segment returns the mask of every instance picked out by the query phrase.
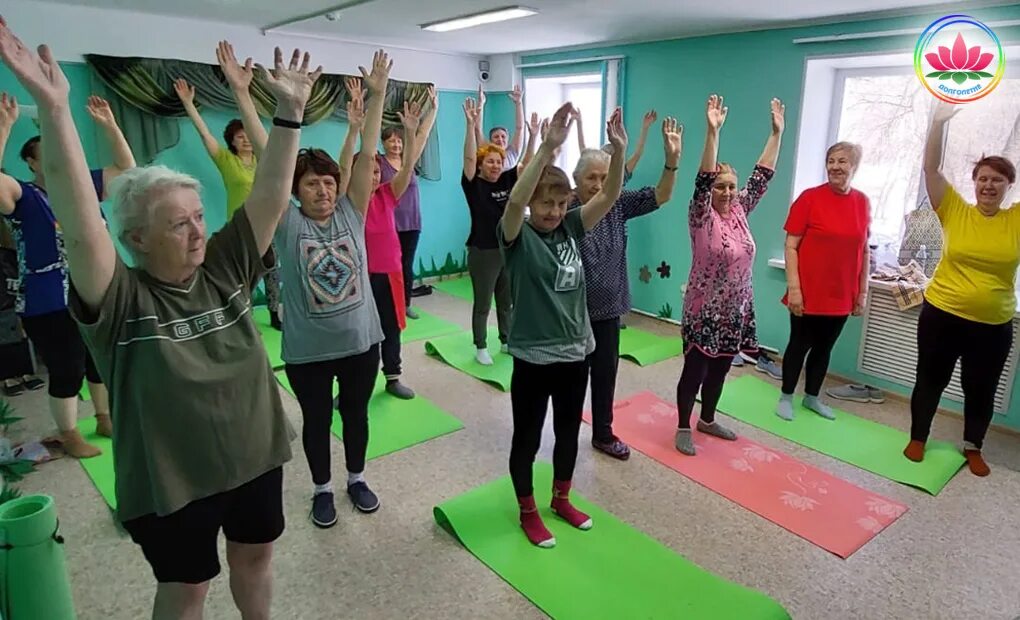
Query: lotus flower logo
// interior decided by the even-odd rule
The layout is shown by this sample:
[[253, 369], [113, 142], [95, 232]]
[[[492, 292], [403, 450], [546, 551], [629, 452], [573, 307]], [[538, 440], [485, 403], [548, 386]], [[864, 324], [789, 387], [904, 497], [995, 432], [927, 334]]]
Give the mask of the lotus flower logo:
[[920, 80], [933, 95], [945, 101], [958, 104], [976, 100], [988, 95], [999, 84], [1005, 73], [1005, 60], [1000, 42], [995, 34], [984, 24], [966, 15], [948, 15], [933, 22], [922, 34], [915, 49], [914, 60], [915, 70]]
[[993, 74], [984, 71], [992, 61], [995, 56], [991, 53], [982, 53], [980, 46], [967, 47], [963, 35], [959, 32], [951, 50], [945, 46], [938, 46], [938, 54], [931, 52], [925, 54], [925, 58], [935, 71], [928, 74], [924, 77], [945, 80], [951, 79], [958, 84], [962, 84], [968, 79], [993, 78]]

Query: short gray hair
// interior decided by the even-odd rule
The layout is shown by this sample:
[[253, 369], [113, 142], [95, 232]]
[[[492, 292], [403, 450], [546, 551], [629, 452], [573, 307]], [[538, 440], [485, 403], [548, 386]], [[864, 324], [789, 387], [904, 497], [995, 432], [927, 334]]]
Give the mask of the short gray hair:
[[579, 159], [574, 169], [573, 176], [576, 184], [589, 165], [596, 162], [608, 165], [611, 158], [609, 154], [604, 149], [597, 149], [587, 148], [581, 151]]
[[177, 188], [191, 189], [198, 192], [202, 185], [192, 176], [178, 172], [162, 165], [131, 168], [113, 180], [108, 189], [112, 204], [112, 212], [115, 235], [137, 262], [138, 258], [128, 237], [132, 232], [147, 228], [150, 223], [155, 206], [159, 203], [160, 195]]
[[826, 152], [826, 160], [834, 153], [840, 151], [845, 151], [848, 155], [851, 162], [855, 169], [858, 167], [863, 155], [863, 149], [859, 144], [846, 141], [840, 141], [829, 147]]

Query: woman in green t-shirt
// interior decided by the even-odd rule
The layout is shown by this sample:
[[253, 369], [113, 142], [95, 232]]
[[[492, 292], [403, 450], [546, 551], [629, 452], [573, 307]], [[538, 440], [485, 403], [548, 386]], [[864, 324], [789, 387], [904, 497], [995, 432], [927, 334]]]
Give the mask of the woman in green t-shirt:
[[[615, 110], [606, 126], [613, 153], [608, 176], [601, 190], [580, 208], [566, 212], [572, 197], [570, 181], [563, 171], [552, 165], [554, 154], [567, 138], [572, 104], [566, 103], [555, 113], [536, 156], [531, 159], [511, 192], [507, 206], [496, 230], [514, 300], [507, 348], [514, 359], [511, 393], [514, 429], [508, 466], [519, 504], [521, 526], [532, 544], [551, 548], [556, 542], [538, 514], [533, 494], [532, 470], [550, 397], [552, 401], [556, 441], [553, 456], [554, 474], [552, 510], [572, 525], [584, 531], [592, 527], [592, 520], [570, 504], [569, 493], [578, 447], [578, 436], [588, 379], [587, 356], [596, 348], [587, 311], [584, 273], [579, 250], [580, 239], [603, 219], [621, 194], [627, 138], [620, 109]], [[525, 220], [525, 207], [530, 205], [530, 217]]]

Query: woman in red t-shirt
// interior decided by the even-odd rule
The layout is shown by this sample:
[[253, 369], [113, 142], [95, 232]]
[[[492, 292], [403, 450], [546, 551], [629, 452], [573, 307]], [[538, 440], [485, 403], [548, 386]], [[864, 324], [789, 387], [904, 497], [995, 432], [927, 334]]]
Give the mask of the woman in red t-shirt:
[[792, 205], [785, 227], [787, 233], [785, 252], [788, 289], [783, 301], [790, 311], [791, 333], [783, 361], [782, 394], [775, 413], [786, 421], [794, 417], [793, 395], [806, 359], [807, 364], [803, 405], [826, 419], [834, 419], [834, 413], [817, 398], [829, 365], [831, 352], [850, 314], [859, 315], [865, 306], [869, 273], [868, 233], [870, 221], [870, 203], [864, 193], [849, 187], [862, 157], [861, 146], [852, 143], [840, 142], [828, 148], [826, 164], [828, 183], [803, 191]]

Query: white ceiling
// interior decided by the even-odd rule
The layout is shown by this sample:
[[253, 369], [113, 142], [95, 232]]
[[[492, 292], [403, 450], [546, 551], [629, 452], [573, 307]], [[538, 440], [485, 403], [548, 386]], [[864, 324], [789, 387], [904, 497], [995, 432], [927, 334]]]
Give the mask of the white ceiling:
[[[340, 11], [341, 19], [331, 22], [320, 16], [284, 27], [283, 32], [423, 50], [486, 55], [585, 45], [606, 42], [657, 40], [713, 33], [771, 28], [803, 22], [830, 22], [888, 12], [908, 13], [928, 9], [961, 10], [1007, 3], [973, 1], [951, 4], [928, 0], [783, 0], [771, 3], [758, 0], [511, 0], [374, 0]], [[264, 27], [346, 3], [340, 0], [72, 0], [61, 3], [226, 22], [236, 25]], [[423, 32], [418, 25], [515, 4], [540, 10], [538, 15], [503, 23], [446, 33]]]

